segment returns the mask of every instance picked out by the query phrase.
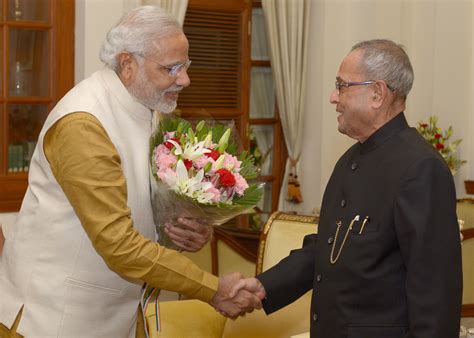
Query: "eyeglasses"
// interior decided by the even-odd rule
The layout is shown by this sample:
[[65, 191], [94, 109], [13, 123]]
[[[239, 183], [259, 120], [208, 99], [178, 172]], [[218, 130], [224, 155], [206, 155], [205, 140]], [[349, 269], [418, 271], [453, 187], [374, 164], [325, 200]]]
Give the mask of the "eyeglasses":
[[[339, 79], [337, 79], [335, 83], [335, 87], [339, 95], [340, 93], [341, 88], [345, 88], [353, 86], [357, 86], [373, 84], [377, 81], [373, 80], [372, 80], [360, 82], [345, 82]], [[389, 90], [393, 91], [391, 92], [396, 91], [384, 82]]]
[[156, 61], [146, 57], [142, 54], [138, 53], [133, 53], [133, 54], [141, 57], [154, 63], [158, 65], [167, 72], [167, 75], [173, 78], [177, 78], [183, 71], [187, 71], [192, 61], [188, 59], [187, 61], [183, 63], [179, 63], [172, 66], [166, 66], [162, 65]]

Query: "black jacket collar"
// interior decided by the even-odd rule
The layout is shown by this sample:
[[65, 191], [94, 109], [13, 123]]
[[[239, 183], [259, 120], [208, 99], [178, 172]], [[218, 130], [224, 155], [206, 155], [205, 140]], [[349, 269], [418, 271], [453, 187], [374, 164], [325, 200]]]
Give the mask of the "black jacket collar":
[[384, 143], [393, 136], [402, 130], [409, 127], [406, 119], [403, 112], [398, 114], [391, 120], [377, 130], [364, 142], [360, 144], [360, 152], [362, 155], [367, 153], [376, 148], [380, 145]]

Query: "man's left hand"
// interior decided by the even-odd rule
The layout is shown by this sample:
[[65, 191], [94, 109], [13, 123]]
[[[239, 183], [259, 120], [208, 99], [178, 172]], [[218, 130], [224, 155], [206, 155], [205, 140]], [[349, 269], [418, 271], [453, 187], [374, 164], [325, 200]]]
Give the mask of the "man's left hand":
[[165, 231], [175, 245], [184, 251], [195, 252], [199, 250], [211, 239], [213, 232], [213, 228], [210, 226], [202, 224], [194, 219], [184, 217], [180, 217], [178, 220], [179, 226], [173, 226], [171, 223], [165, 224]]

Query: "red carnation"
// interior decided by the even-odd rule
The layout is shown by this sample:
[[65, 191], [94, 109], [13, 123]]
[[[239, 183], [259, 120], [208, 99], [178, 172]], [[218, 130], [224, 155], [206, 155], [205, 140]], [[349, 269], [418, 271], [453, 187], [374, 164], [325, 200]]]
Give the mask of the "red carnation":
[[183, 162], [187, 170], [188, 170], [193, 166], [193, 162], [192, 161], [188, 159], [184, 159]]
[[428, 124], [424, 123], [420, 123], [420, 127], [423, 128], [429, 127], [428, 126]]
[[220, 153], [217, 151], [213, 149], [207, 149], [211, 152], [209, 152], [205, 154], [206, 156], [211, 158], [215, 161], [217, 161], [220, 156]]
[[[168, 148], [170, 151], [174, 146], [171, 142], [167, 141], [166, 141], [164, 144], [164, 146]], [[171, 138], [171, 140], [172, 140], [178, 144], [180, 145], [180, 142], [178, 138]]]
[[436, 133], [434, 137], [437, 139], [441, 138], [443, 136], [441, 134], [437, 133]]
[[225, 169], [220, 169], [215, 172], [219, 175], [219, 181], [221, 186], [226, 187], [233, 187], [236, 183], [235, 177], [234, 176], [229, 170]]
[[437, 149], [444, 149], [445, 145], [444, 147], [444, 144], [440, 143], [437, 143], [436, 146]]

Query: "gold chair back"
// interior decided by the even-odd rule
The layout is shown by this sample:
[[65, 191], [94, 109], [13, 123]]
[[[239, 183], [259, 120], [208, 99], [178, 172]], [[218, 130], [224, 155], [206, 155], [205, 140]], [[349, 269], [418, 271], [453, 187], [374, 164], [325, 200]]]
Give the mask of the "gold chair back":
[[[245, 338], [249, 337], [270, 338], [279, 338], [288, 337], [310, 331], [310, 307], [312, 291], [310, 291], [293, 303], [278, 311], [267, 316], [263, 310], [254, 312], [238, 319], [234, 321], [227, 321], [224, 329], [223, 338]], [[317, 231], [317, 217], [288, 214], [280, 212], [276, 212], [269, 219], [264, 228], [260, 239], [258, 260], [256, 270], [257, 274], [266, 270], [276, 264], [290, 253], [291, 250], [301, 248], [304, 236]]]
[[464, 239], [461, 246], [462, 252], [463, 276], [463, 284], [462, 313], [462, 317], [474, 317], [474, 228], [470, 228], [462, 231], [463, 237]]

